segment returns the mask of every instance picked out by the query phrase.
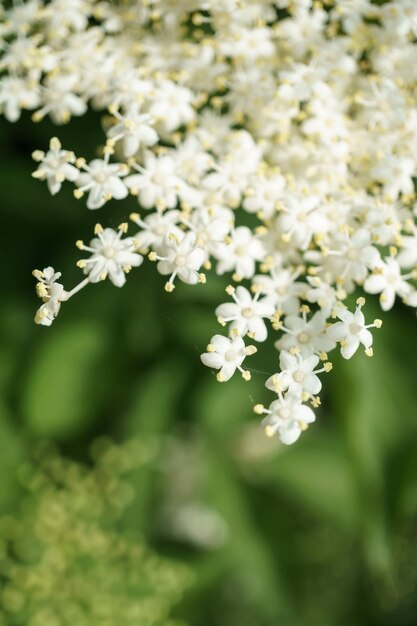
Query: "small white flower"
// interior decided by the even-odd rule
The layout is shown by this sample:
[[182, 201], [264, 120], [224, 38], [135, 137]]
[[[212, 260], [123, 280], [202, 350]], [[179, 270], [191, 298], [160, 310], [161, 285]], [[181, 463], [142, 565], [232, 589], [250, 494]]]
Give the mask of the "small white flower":
[[115, 286], [121, 287], [126, 283], [126, 278], [125, 274], [129, 272], [132, 267], [137, 267], [143, 262], [143, 257], [135, 251], [136, 242], [134, 238], [128, 237], [122, 239], [122, 235], [127, 231], [127, 224], [121, 224], [118, 231], [109, 228], [103, 229], [97, 224], [95, 231], [97, 237], [91, 240], [89, 246], [84, 245], [82, 241], [77, 242], [77, 248], [91, 253], [91, 257], [78, 262], [78, 266], [82, 268], [87, 275], [90, 282], [95, 283], [103, 280], [108, 277]]
[[59, 313], [60, 307], [62, 302], [68, 299], [68, 294], [64, 289], [63, 285], [57, 282], [62, 273], [57, 272], [51, 267], [47, 267], [42, 271], [36, 270], [32, 273], [38, 281], [36, 287], [37, 295], [42, 299], [44, 303], [37, 311], [35, 317], [35, 323], [46, 326], [50, 326]]
[[264, 258], [265, 250], [261, 241], [252, 232], [247, 226], [240, 226], [232, 231], [229, 237], [229, 242], [226, 244], [219, 244], [216, 251], [216, 255], [219, 261], [217, 267], [217, 273], [222, 274], [226, 272], [234, 270], [238, 278], [251, 278], [254, 274], [256, 261], [260, 261]]
[[111, 112], [119, 122], [110, 128], [107, 134], [113, 143], [122, 140], [123, 146], [123, 152], [126, 157], [131, 157], [138, 151], [141, 146], [151, 146], [158, 142], [158, 135], [152, 126], [153, 122], [152, 116], [146, 113], [140, 113], [140, 109], [138, 105], [132, 107], [123, 115], [113, 108], [111, 108]]
[[178, 201], [178, 192], [181, 186], [181, 182], [175, 173], [175, 163], [170, 155], [165, 155], [158, 158], [152, 152], [147, 151], [144, 158], [144, 166], [135, 165], [134, 167], [139, 173], [128, 176], [125, 181], [132, 194], [137, 195], [139, 203], [146, 209], [157, 208], [162, 211], [167, 208], [174, 209]]
[[286, 390], [301, 397], [309, 397], [320, 392], [322, 384], [317, 375], [318, 373], [331, 371], [331, 363], [326, 363], [323, 367], [317, 370], [315, 369], [319, 362], [319, 356], [313, 355], [304, 358], [296, 353], [292, 354], [284, 350], [280, 354], [279, 360], [281, 372], [274, 374], [267, 380], [265, 385], [269, 389], [278, 393]]
[[152, 251], [149, 256], [150, 260], [158, 261], [157, 268], [162, 275], [171, 275], [165, 286], [166, 291], [171, 292], [174, 288], [174, 281], [177, 276], [184, 282], [190, 284], [205, 283], [205, 275], [199, 272], [204, 260], [204, 250], [196, 245], [196, 239], [193, 231], [181, 236], [171, 233], [168, 235], [159, 255]]
[[136, 213], [131, 214], [130, 219], [142, 228], [135, 236], [137, 243], [137, 249], [146, 251], [150, 248], [160, 253], [167, 237], [170, 232], [177, 237], [182, 237], [183, 233], [178, 226], [180, 212], [176, 209], [164, 211], [156, 211], [147, 216], [143, 219]]
[[3, 76], [0, 80], [0, 109], [4, 114], [7, 120], [11, 122], [16, 122], [20, 117], [22, 109], [34, 109], [39, 105], [40, 99], [36, 85], [30, 83], [28, 79], [15, 76]]
[[35, 178], [47, 181], [48, 189], [53, 196], [60, 191], [63, 182], [67, 180], [72, 182], [76, 181], [80, 174], [79, 170], [73, 164], [76, 159], [73, 152], [62, 150], [60, 141], [55, 137], [50, 140], [50, 149], [46, 154], [41, 151], [35, 151], [32, 155], [33, 159], [41, 163], [32, 175]]
[[375, 320], [374, 323], [366, 325], [364, 315], [361, 310], [365, 301], [364, 298], [359, 298], [357, 307], [354, 313], [347, 310], [341, 307], [337, 307], [335, 312], [340, 321], [333, 324], [327, 329], [326, 334], [331, 340], [340, 342], [341, 346], [341, 354], [346, 359], [350, 359], [355, 353], [361, 343], [365, 348], [366, 353], [371, 356], [372, 352], [371, 346], [373, 342], [373, 338], [369, 328], [379, 328], [382, 324], [381, 320]]
[[74, 193], [77, 198], [81, 198], [88, 191], [87, 208], [92, 209], [96, 209], [100, 208], [108, 201], [113, 198], [117, 200], [125, 198], [128, 194], [128, 190], [121, 178], [126, 176], [128, 170], [125, 165], [117, 163], [109, 163], [107, 156], [104, 160], [100, 159], [95, 159], [88, 164], [83, 164], [83, 171], [75, 181], [78, 188]]
[[216, 308], [216, 314], [221, 324], [232, 322], [229, 329], [230, 335], [238, 335], [243, 336], [247, 334], [253, 339], [257, 341], [262, 342], [267, 339], [267, 329], [263, 318], [271, 318], [275, 310], [273, 305], [266, 299], [259, 301], [260, 292], [258, 291], [254, 297], [244, 286], [238, 286], [235, 290], [231, 285], [227, 289], [227, 293], [233, 297], [234, 302], [222, 304]]
[[375, 269], [374, 273], [367, 278], [364, 284], [364, 289], [367, 293], [374, 294], [380, 293], [379, 301], [380, 299], [381, 308], [385, 311], [390, 310], [393, 306], [397, 295], [404, 299], [412, 292], [412, 287], [405, 279], [414, 277], [413, 273], [403, 276], [401, 274], [401, 270], [398, 260], [392, 257], [388, 257]]
[[322, 312], [318, 311], [308, 320], [305, 312], [300, 316], [290, 315], [285, 318], [284, 324], [280, 326], [280, 330], [284, 331], [284, 336], [274, 343], [278, 350], [289, 350], [296, 347], [300, 350], [300, 355], [307, 356], [313, 353], [327, 352], [331, 350], [335, 347], [335, 342], [326, 335], [326, 319]]
[[249, 380], [251, 375], [247, 370], [243, 370], [241, 366], [246, 356], [253, 354], [257, 349], [253, 346], [245, 346], [243, 339], [239, 336], [230, 339], [221, 335], [214, 335], [207, 347], [207, 352], [201, 355], [202, 362], [207, 366], [214, 369], [218, 369], [217, 380], [220, 382], [225, 382], [231, 378], [237, 369], [241, 372], [244, 379]]
[[303, 431], [306, 430], [309, 424], [315, 422], [315, 415], [312, 409], [301, 402], [301, 400], [298, 396], [291, 394], [287, 394], [283, 397], [282, 393], [279, 398], [271, 403], [267, 410], [262, 407], [257, 405], [255, 408], [256, 412], [267, 414], [267, 417], [262, 421], [262, 425], [265, 429], [266, 435], [272, 438], [276, 433], [283, 444], [290, 445], [297, 441]]

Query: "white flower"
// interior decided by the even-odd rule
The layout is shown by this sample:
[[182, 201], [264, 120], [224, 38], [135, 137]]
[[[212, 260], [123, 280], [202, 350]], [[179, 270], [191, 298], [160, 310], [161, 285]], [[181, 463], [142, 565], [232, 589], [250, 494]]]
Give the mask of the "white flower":
[[263, 413], [268, 415], [262, 422], [262, 424], [268, 437], [273, 437], [276, 433], [283, 444], [290, 445], [297, 441], [302, 432], [307, 429], [308, 425], [315, 421], [315, 415], [312, 409], [306, 405], [302, 403], [298, 396], [291, 394], [287, 394], [283, 397], [282, 393], [279, 398], [271, 403], [268, 409], [264, 409], [261, 405], [256, 405], [254, 410], [258, 413]]
[[289, 392], [302, 397], [309, 397], [320, 392], [322, 384], [317, 375], [318, 373], [331, 371], [331, 363], [326, 363], [323, 367], [317, 370], [315, 369], [319, 362], [319, 356], [313, 355], [304, 358], [297, 353], [292, 354], [284, 350], [281, 351], [279, 360], [281, 371], [269, 377], [265, 384], [267, 388], [277, 393], [288, 390]]
[[157, 268], [160, 274], [165, 275], [171, 275], [165, 286], [166, 291], [171, 292], [174, 288], [174, 281], [177, 276], [184, 282], [190, 284], [205, 283], [206, 279], [204, 274], [199, 272], [204, 260], [204, 250], [196, 245], [195, 233], [189, 232], [181, 237], [171, 232], [167, 237], [159, 255], [152, 251], [149, 256], [150, 260], [158, 261]]
[[50, 140], [50, 149], [46, 154], [41, 151], [35, 151], [31, 156], [40, 163], [36, 171], [32, 173], [33, 177], [42, 180], [46, 179], [49, 191], [53, 195], [59, 192], [64, 181], [67, 180], [72, 182], [76, 181], [80, 174], [79, 170], [73, 164], [76, 159], [73, 152], [62, 150], [60, 141], [55, 137]]
[[216, 314], [219, 321], [222, 325], [232, 321], [229, 330], [231, 336], [238, 335], [243, 336], [247, 334], [253, 339], [257, 341], [262, 342], [267, 339], [267, 329], [263, 318], [271, 318], [274, 312], [274, 306], [267, 299], [259, 300], [260, 292], [257, 292], [254, 297], [244, 286], [238, 286], [235, 290], [231, 285], [227, 289], [227, 293], [233, 297], [234, 302], [222, 304], [216, 308]]
[[218, 369], [217, 380], [220, 382], [225, 382], [231, 378], [237, 369], [241, 372], [244, 379], [249, 380], [251, 375], [247, 370], [243, 370], [241, 366], [246, 356], [253, 354], [257, 349], [253, 346], [249, 346], [245, 347], [245, 343], [240, 336], [230, 339], [221, 335], [214, 335], [207, 347], [207, 352], [201, 355], [202, 362], [207, 366], [214, 369]]
[[127, 229], [127, 224], [122, 224], [117, 232], [110, 228], [102, 229], [101, 225], [97, 225], [95, 231], [97, 237], [91, 240], [89, 246], [84, 245], [82, 241], [77, 242], [77, 248], [90, 252], [91, 256], [78, 262], [78, 266], [82, 268], [87, 275], [90, 282], [94, 283], [104, 280], [108, 277], [115, 286], [122, 287], [126, 281], [126, 275], [132, 267], [137, 267], [143, 262], [143, 257], [135, 251], [136, 242], [134, 238], [130, 237], [122, 238]]
[[229, 271], [234, 271], [239, 278], [251, 278], [254, 274], [256, 261], [260, 261], [263, 259], [265, 252], [262, 242], [255, 236], [254, 236], [249, 228], [244, 226], [240, 226], [233, 230], [229, 237], [229, 242], [226, 244], [219, 244], [216, 251], [216, 255], [219, 261], [217, 265], [217, 273], [222, 274]]
[[157, 211], [147, 216], [143, 219], [136, 213], [131, 214], [130, 219], [142, 228], [135, 236], [137, 244], [137, 248], [141, 250], [146, 250], [150, 248], [159, 252], [161, 251], [165, 242], [166, 238], [170, 233], [180, 238], [184, 235], [178, 226], [180, 215], [179, 210], [168, 210], [164, 212]]
[[413, 278], [413, 273], [403, 276], [401, 274], [401, 269], [397, 260], [393, 257], [389, 257], [375, 268], [374, 273], [367, 278], [364, 284], [364, 289], [367, 293], [374, 294], [380, 293], [379, 299], [383, 310], [386, 311], [392, 308], [394, 304], [397, 295], [404, 299], [412, 292], [412, 287], [406, 281], [407, 278]]
[[152, 152], [148, 151], [145, 155], [144, 160], [144, 166], [135, 165], [135, 169], [140, 173], [131, 175], [126, 178], [126, 183], [132, 194], [137, 195], [139, 203], [146, 209], [155, 208], [162, 210], [169, 208], [175, 208], [178, 200], [178, 192], [181, 186], [181, 182], [175, 173], [175, 163], [170, 155], [165, 155], [158, 158]]
[[44, 105], [34, 113], [33, 118], [36, 122], [42, 120], [46, 115], [50, 115], [54, 123], [59, 124], [64, 124], [68, 122], [72, 116], [81, 116], [86, 112], [87, 108], [86, 102], [78, 95], [75, 92], [78, 80], [77, 74], [61, 75], [57, 75], [51, 74], [42, 88], [42, 98]]
[[37, 107], [40, 101], [39, 95], [35, 85], [30, 83], [29, 79], [15, 76], [3, 76], [0, 80], [0, 109], [4, 114], [7, 120], [11, 122], [16, 122], [20, 117], [22, 109], [33, 109]]
[[62, 302], [68, 299], [68, 294], [64, 289], [63, 285], [57, 282], [62, 273], [57, 272], [51, 267], [47, 267], [42, 271], [36, 270], [32, 273], [38, 281], [36, 287], [37, 295], [42, 299], [44, 303], [37, 311], [35, 317], [35, 323], [46, 326], [50, 326], [59, 313], [60, 307]]
[[328, 335], [326, 337], [326, 318], [321, 311], [317, 311], [308, 321], [305, 311], [301, 317], [293, 315], [288, 315], [279, 329], [286, 333], [274, 344], [278, 350], [289, 350], [296, 347], [300, 350], [300, 355], [307, 356], [313, 353], [327, 352], [335, 348], [335, 342], [330, 339]]
[[331, 340], [340, 342], [341, 346], [341, 354], [346, 359], [350, 359], [355, 353], [361, 344], [365, 347], [365, 351], [370, 357], [372, 354], [372, 348], [373, 338], [369, 328], [379, 328], [382, 324], [381, 320], [376, 320], [371, 324], [366, 325], [364, 315], [361, 310], [364, 303], [364, 299], [359, 297], [357, 306], [354, 313], [347, 310], [341, 307], [337, 307], [335, 312], [340, 321], [328, 327], [326, 334]]
[[112, 142], [116, 142], [122, 139], [123, 147], [123, 152], [126, 157], [131, 157], [138, 151], [141, 146], [151, 146], [158, 142], [158, 135], [152, 126], [154, 122], [152, 116], [146, 113], [140, 113], [139, 105], [134, 105], [123, 115], [114, 108], [111, 108], [111, 112], [119, 122], [110, 128], [107, 133]]
[[104, 160], [100, 159], [95, 159], [88, 164], [82, 164], [83, 171], [75, 181], [78, 188], [74, 193], [75, 197], [80, 198], [88, 191], [87, 208], [92, 209], [96, 209], [100, 208], [108, 201], [113, 198], [117, 200], [125, 198], [128, 194], [128, 189], [121, 178], [126, 176], [128, 170], [125, 165], [117, 163], [109, 163], [107, 156]]

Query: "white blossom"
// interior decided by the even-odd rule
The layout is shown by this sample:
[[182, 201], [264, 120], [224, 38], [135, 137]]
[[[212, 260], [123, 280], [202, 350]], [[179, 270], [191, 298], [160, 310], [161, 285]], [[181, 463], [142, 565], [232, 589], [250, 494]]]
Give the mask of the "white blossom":
[[220, 382], [225, 382], [231, 378], [238, 368], [242, 375], [245, 380], [250, 380], [250, 372], [247, 370], [243, 370], [241, 366], [247, 355], [253, 354], [257, 349], [253, 346], [246, 347], [242, 337], [238, 336], [230, 339], [221, 335], [214, 335], [207, 347], [207, 352], [201, 355], [202, 362], [207, 366], [214, 369], [218, 369], [217, 380]]
[[342, 307], [338, 307], [335, 312], [340, 321], [335, 323], [328, 327], [327, 331], [327, 335], [331, 340], [340, 342], [342, 356], [346, 359], [350, 359], [355, 353], [361, 344], [363, 345], [367, 354], [372, 357], [372, 348], [373, 338], [369, 328], [379, 328], [382, 324], [381, 320], [377, 319], [371, 324], [366, 325], [362, 307], [364, 304], [364, 298], [359, 298], [357, 307], [354, 313]]
[[72, 164], [77, 160], [74, 153], [66, 150], [62, 150], [60, 141], [55, 137], [51, 139], [49, 150], [46, 154], [41, 151], [36, 151], [31, 155], [35, 160], [41, 163], [32, 175], [36, 178], [47, 181], [48, 189], [53, 196], [60, 191], [63, 182], [66, 180], [73, 182], [77, 180], [80, 174], [79, 170]]
[[117, 231], [110, 228], [102, 229], [100, 225], [97, 225], [95, 230], [97, 237], [93, 238], [88, 246], [81, 241], [77, 242], [77, 247], [84, 251], [90, 252], [91, 256], [78, 262], [78, 266], [81, 267], [88, 276], [88, 280], [93, 283], [104, 280], [108, 277], [113, 284], [118, 287], [122, 287], [126, 281], [126, 274], [130, 271], [132, 267], [137, 267], [143, 262], [143, 257], [135, 251], [136, 242], [134, 238], [130, 237], [123, 238], [122, 235], [127, 231], [127, 224], [122, 224]]

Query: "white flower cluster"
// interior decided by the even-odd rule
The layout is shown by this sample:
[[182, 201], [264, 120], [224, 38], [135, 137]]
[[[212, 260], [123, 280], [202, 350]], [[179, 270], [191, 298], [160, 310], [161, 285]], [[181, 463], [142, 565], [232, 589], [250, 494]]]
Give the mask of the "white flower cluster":
[[102, 156], [89, 162], [65, 149], [55, 137], [46, 153], [37, 150], [33, 156], [39, 165], [33, 176], [45, 181], [54, 195], [66, 180], [75, 185], [74, 195], [94, 211], [109, 201], [135, 196], [141, 212], [130, 215], [139, 232], [126, 238], [126, 223], [118, 231], [98, 226], [91, 245], [76, 244], [92, 256], [79, 262], [87, 277], [70, 292], [64, 291], [51, 267], [37, 273], [38, 292], [44, 301], [35, 320], [48, 326], [57, 315], [61, 303], [85, 285], [108, 277], [117, 287], [125, 283], [125, 274], [147, 256], [166, 279], [166, 290], [171, 293], [177, 280], [190, 284], [203, 283], [210, 268], [240, 284], [226, 288], [231, 301], [216, 308], [219, 323], [228, 327], [228, 336], [214, 335], [201, 361], [218, 372], [218, 381], [227, 381], [238, 369], [247, 380], [251, 373], [241, 365], [257, 349], [244, 341], [264, 342], [272, 330], [280, 368], [265, 384], [277, 396], [268, 409], [256, 404], [255, 411], [264, 414], [267, 435], [277, 434], [285, 444], [293, 443], [314, 418], [312, 407], [319, 405], [320, 373], [331, 370], [326, 354], [339, 344], [343, 358], [351, 358], [360, 345], [372, 355], [372, 328], [381, 326], [380, 319], [366, 325], [361, 296], [353, 312], [342, 302], [359, 286], [368, 294], [378, 294], [383, 311], [390, 310], [397, 298], [416, 308], [417, 212], [414, 178], [417, 174], [417, 1], [375, 2], [371, 0], [182, 0], [127, 0], [121, 3], [102, 0], [29, 0], [4, 10], [0, 32], [1, 48], [0, 107], [8, 121], [17, 121], [23, 109], [32, 109], [35, 122], [47, 115], [59, 125], [91, 108], [102, 111], [106, 142]]

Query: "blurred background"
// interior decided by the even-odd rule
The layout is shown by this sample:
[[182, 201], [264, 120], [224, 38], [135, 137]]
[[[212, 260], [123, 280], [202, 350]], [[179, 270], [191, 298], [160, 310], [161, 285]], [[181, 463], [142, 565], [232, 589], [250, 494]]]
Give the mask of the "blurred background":
[[[134, 197], [91, 212], [72, 196], [70, 185], [52, 199], [45, 184], [30, 178], [35, 166], [30, 156], [33, 149], [47, 149], [50, 136], [57, 135], [65, 147], [90, 160], [102, 138], [99, 119], [91, 114], [59, 129], [45, 121], [35, 126], [26, 115], [15, 126], [1, 120], [0, 174], [2, 287], [0, 314], [0, 625], [23, 626], [170, 624], [166, 615], [191, 626], [413, 626], [417, 616], [417, 326], [415, 312], [399, 307], [384, 316], [369, 299], [368, 316], [382, 317], [385, 325], [375, 334], [374, 359], [358, 353], [349, 363], [333, 357], [334, 369], [326, 378], [317, 423], [291, 448], [265, 438], [252, 407], [257, 402], [269, 403], [273, 398], [263, 387], [266, 373], [277, 371], [276, 351], [263, 345], [251, 362], [254, 369], [250, 384], [236, 377], [220, 386], [198, 357], [218, 328], [213, 309], [223, 300], [227, 279], [211, 276], [205, 286], [189, 288], [181, 283], [172, 295], [164, 293], [163, 280], [149, 261], [130, 275], [126, 286], [119, 290], [109, 282], [89, 287], [64, 306], [52, 328], [34, 326], [33, 317], [38, 304], [31, 270], [51, 265], [61, 272], [68, 290], [80, 280], [76, 239], [90, 240], [95, 222], [117, 227], [137, 206]], [[119, 607], [149, 595], [148, 618], [122, 615]], [[36, 592], [36, 580], [56, 577], [50, 572], [62, 572], [62, 585], [73, 581], [54, 610], [57, 589], [52, 580]], [[101, 538], [85, 566], [84, 528]], [[74, 602], [87, 570], [93, 597]], [[123, 540], [149, 556], [133, 560], [122, 550]], [[69, 530], [84, 521], [76, 542]], [[149, 559], [150, 575], [135, 577]], [[164, 584], [170, 579], [169, 601]]]

